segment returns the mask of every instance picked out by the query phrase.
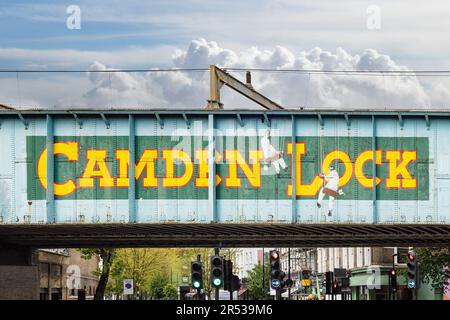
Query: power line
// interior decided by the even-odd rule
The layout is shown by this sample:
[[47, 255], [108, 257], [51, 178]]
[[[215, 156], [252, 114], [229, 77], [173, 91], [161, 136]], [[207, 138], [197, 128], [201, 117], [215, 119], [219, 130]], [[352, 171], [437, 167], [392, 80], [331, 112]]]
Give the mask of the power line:
[[317, 69], [287, 69], [265, 68], [235, 68], [223, 68], [229, 71], [238, 71], [242, 72], [246, 71], [265, 72], [277, 72], [281, 73], [285, 72], [300, 73], [331, 73], [354, 74], [365, 73], [396, 74], [442, 74], [440, 73], [450, 74], [450, 70], [339, 70]]
[[[227, 68], [222, 68], [227, 71], [238, 72], [245, 72], [249, 71], [254, 72], [279, 73], [294, 73], [311, 75], [312, 74], [319, 74], [351, 76], [417, 76], [421, 77], [426, 76], [450, 76], [450, 70], [349, 70], [305, 69], [287, 69], [265, 68], [237, 68], [233, 67]], [[9, 69], [0, 69], [0, 73], [141, 73], [178, 72], [205, 72], [209, 71], [209, 68], [171, 68], [161, 69], [153, 68], [151, 69], [122, 69], [100, 70], [76, 70], [72, 69], [64, 70], [51, 70]]]
[[0, 73], [128, 73], [151, 72], [204, 72], [209, 71], [209, 68], [174, 68], [172, 69], [122, 69], [100, 70], [70, 70], [72, 69], [64, 70], [30, 70], [26, 69], [18, 70], [20, 69], [15, 70], [11, 69], [0, 69]]

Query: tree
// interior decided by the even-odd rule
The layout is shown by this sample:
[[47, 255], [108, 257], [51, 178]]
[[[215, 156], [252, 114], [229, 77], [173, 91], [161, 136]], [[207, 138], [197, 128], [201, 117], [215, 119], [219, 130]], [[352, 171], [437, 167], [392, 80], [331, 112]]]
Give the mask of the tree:
[[152, 278], [155, 274], [162, 273], [167, 278], [170, 269], [177, 269], [177, 254], [176, 250], [170, 249], [129, 248], [117, 250], [116, 257], [111, 269], [111, 280], [108, 286], [107, 291], [117, 295], [121, 295], [123, 291], [123, 279], [133, 279], [134, 283], [134, 293], [141, 299], [151, 294], [150, 285]]
[[164, 288], [168, 283], [169, 285], [169, 280], [167, 276], [162, 273], [157, 273], [151, 278], [150, 285], [150, 294], [153, 299], [160, 299], [164, 298], [165, 294], [164, 293]]
[[93, 256], [97, 256], [101, 259], [102, 263], [102, 267], [99, 273], [100, 277], [99, 280], [94, 297], [94, 300], [103, 300], [108, 281], [111, 267], [115, 253], [115, 250], [112, 248], [100, 248], [96, 249], [80, 249], [81, 254], [83, 259], [88, 260], [92, 258]]
[[270, 286], [269, 282], [270, 276], [270, 270], [269, 263], [270, 262], [266, 261], [264, 271], [264, 288], [263, 285], [263, 264], [259, 263], [249, 272], [248, 277], [248, 289], [253, 298], [257, 300], [262, 300], [270, 298], [269, 292], [270, 294]]
[[448, 282], [450, 278], [450, 247], [433, 247], [431, 248], [419, 248], [415, 250], [417, 255], [416, 254], [419, 265], [419, 271], [421, 275], [425, 281], [430, 283], [435, 289], [442, 290]]
[[173, 284], [169, 283], [165, 285], [163, 289], [163, 294], [166, 299], [175, 300], [177, 299], [178, 295], [177, 289]]

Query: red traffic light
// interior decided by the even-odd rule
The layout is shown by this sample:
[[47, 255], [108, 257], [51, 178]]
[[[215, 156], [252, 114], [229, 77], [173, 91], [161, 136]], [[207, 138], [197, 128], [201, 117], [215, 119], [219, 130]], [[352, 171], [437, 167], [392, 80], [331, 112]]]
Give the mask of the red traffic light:
[[279, 252], [277, 251], [271, 251], [271, 258], [275, 260], [279, 258]]
[[408, 260], [409, 261], [414, 261], [415, 259], [415, 254], [410, 252], [410, 254], [409, 252], [407, 256]]

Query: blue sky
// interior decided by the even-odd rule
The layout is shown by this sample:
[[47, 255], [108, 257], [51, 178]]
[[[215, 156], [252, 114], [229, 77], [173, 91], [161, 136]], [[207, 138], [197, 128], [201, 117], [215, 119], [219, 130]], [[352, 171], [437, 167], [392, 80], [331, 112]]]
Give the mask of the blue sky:
[[[171, 65], [171, 56], [176, 48], [185, 49], [193, 39], [202, 38], [218, 42], [221, 46], [238, 51], [253, 46], [263, 49], [270, 49], [277, 45], [284, 46], [295, 52], [319, 47], [326, 50], [334, 50], [339, 47], [355, 53], [371, 47], [389, 55], [399, 62], [415, 68], [429, 68], [450, 67], [450, 41], [448, 37], [450, 30], [450, 4], [446, 1], [366, 1], [362, 0], [326, 1], [265, 0], [229, 1], [222, 0], [210, 1], [191, 0], [177, 1], [172, 0], [140, 1], [135, 0], [121, 1], [114, 0], [78, 1], [9, 1], [1, 0], [0, 5], [0, 67], [53, 66], [86, 67], [89, 63], [89, 53], [94, 61], [103, 56], [108, 56], [107, 61], [117, 67]], [[66, 26], [66, 8], [70, 5], [78, 5], [81, 10], [81, 30], [68, 30]], [[381, 10], [381, 29], [369, 31], [366, 26], [368, 15], [366, 11], [369, 5], [377, 5]], [[49, 55], [47, 59], [35, 57], [36, 50]], [[135, 53], [133, 61], [125, 58], [130, 51]], [[10, 49], [21, 49], [20, 54], [11, 54]], [[136, 60], [136, 52], [142, 56]]]
[[[450, 2], [443, 0], [411, 0], [407, 1], [373, 0], [308, 1], [304, 0], [217, 0], [213, 1], [201, 0], [126, 0], [66, 0], [22, 0], [10, 1], [0, 0], [0, 69], [29, 69], [46, 70], [57, 69], [187, 67], [207, 67], [212, 63], [225, 66], [287, 68], [387, 69], [450, 70]], [[15, 105], [63, 106], [68, 105], [109, 105], [113, 99], [119, 105], [187, 106], [202, 106], [207, 96], [208, 77], [189, 74], [155, 75], [115, 75], [113, 79], [89, 76], [82, 74], [20, 75], [0, 73], [0, 102]], [[298, 76], [294, 79], [286, 75], [256, 75], [253, 80], [258, 89], [281, 102], [295, 106], [305, 103], [324, 107], [391, 105], [408, 108], [412, 105], [419, 107], [450, 106], [450, 78], [428, 79], [356, 79], [325, 77], [307, 78]], [[69, 30], [66, 25], [69, 15], [66, 11], [70, 5], [78, 5], [81, 11], [81, 30]], [[379, 11], [380, 28], [369, 28], [367, 23], [373, 18], [373, 5]], [[226, 94], [234, 104], [243, 102]]]

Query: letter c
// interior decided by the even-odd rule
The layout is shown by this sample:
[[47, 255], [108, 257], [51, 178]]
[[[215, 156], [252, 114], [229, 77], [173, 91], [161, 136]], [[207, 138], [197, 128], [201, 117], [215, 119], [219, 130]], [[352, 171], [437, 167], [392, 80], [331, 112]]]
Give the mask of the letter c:
[[[54, 144], [54, 155], [60, 154], [66, 156], [69, 161], [78, 161], [78, 142], [59, 142]], [[38, 163], [38, 178], [42, 185], [45, 190], [47, 190], [47, 149], [45, 148], [39, 158]], [[64, 196], [70, 194], [77, 188], [75, 183], [71, 178], [64, 183], [59, 184], [54, 182], [54, 195], [59, 196]]]

